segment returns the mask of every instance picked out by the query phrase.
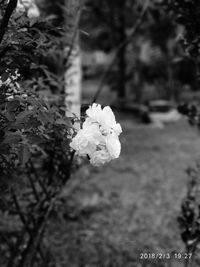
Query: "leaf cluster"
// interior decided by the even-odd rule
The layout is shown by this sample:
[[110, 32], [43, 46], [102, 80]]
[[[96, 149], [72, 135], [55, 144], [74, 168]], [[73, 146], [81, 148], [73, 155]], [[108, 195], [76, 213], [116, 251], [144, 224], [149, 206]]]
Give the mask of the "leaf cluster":
[[183, 44], [188, 54], [189, 55], [194, 58], [199, 57], [200, 53], [200, 35], [199, 31], [200, 27], [200, 2], [197, 0], [168, 0], [167, 3], [169, 9], [173, 11], [176, 16], [176, 19], [178, 23], [183, 25], [185, 29]]
[[[53, 258], [43, 242], [46, 225], [56, 204], [57, 198], [62, 188], [69, 179], [71, 174], [73, 157], [74, 153], [70, 149], [69, 144], [74, 131], [73, 122], [74, 118], [66, 117], [66, 108], [64, 104], [64, 90], [63, 74], [69, 64], [63, 55], [66, 44], [71, 44], [71, 40], [67, 39], [65, 33], [66, 28], [59, 23], [57, 17], [51, 15], [33, 19], [28, 18], [26, 13], [13, 12], [0, 45], [0, 196], [0, 214], [1, 218], [0, 235], [0, 265], [9, 267], [46, 266], [52, 266]], [[0, 1], [0, 26], [8, 6], [7, 1]]]
[[[10, 20], [0, 48], [0, 78], [1, 76], [0, 88], [0, 176], [14, 177], [19, 175], [21, 168], [25, 168], [30, 161], [40, 160], [39, 168], [41, 168], [41, 172], [50, 172], [54, 176], [58, 175], [56, 170], [61, 162], [67, 162], [70, 156], [69, 141], [73, 131], [72, 122], [72, 118], [67, 118], [65, 114], [63, 84], [63, 73], [65, 69], [63, 53], [66, 42], [64, 35], [64, 27], [55, 25], [53, 16], [42, 17], [37, 19], [29, 19], [25, 13], [20, 13], [14, 12]], [[19, 81], [12, 81], [12, 77], [16, 70], [21, 74]], [[57, 162], [52, 165], [46, 166], [56, 157], [58, 157]], [[61, 173], [67, 171], [63, 164]], [[2, 12], [0, 19], [2, 20], [4, 13]], [[5, 5], [5, 3], [0, 3], [0, 7]]]
[[181, 208], [181, 212], [178, 218], [179, 226], [180, 226], [181, 234], [182, 239], [185, 244], [187, 252], [190, 253], [195, 253], [197, 249], [197, 247], [200, 241], [200, 206], [199, 202], [200, 192], [199, 175], [200, 167], [198, 163], [196, 168], [189, 168], [188, 167], [187, 172], [189, 179], [189, 181], [187, 190], [187, 194], [184, 200], [183, 200]]

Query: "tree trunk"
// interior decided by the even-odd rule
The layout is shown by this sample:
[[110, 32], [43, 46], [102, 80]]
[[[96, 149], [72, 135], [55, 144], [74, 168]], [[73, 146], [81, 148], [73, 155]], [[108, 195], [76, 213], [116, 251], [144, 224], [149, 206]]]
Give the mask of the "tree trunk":
[[[124, 98], [126, 95], [126, 45], [124, 45], [121, 49], [119, 53], [118, 66], [119, 79], [118, 82], [118, 97], [120, 98]], [[125, 7], [126, 1], [124, 0], [119, 0], [119, 24], [118, 28], [119, 36], [119, 42], [120, 44], [124, 43], [124, 42], [126, 38], [126, 34], [125, 15]]]
[[67, 12], [66, 17], [66, 36], [67, 44], [65, 50], [66, 55], [65, 76], [65, 102], [67, 110], [65, 115], [70, 116], [74, 115], [78, 118], [80, 118], [81, 100], [81, 79], [82, 75], [81, 66], [81, 58], [79, 45], [78, 26], [80, 14], [80, 0], [66, 0], [65, 3]]

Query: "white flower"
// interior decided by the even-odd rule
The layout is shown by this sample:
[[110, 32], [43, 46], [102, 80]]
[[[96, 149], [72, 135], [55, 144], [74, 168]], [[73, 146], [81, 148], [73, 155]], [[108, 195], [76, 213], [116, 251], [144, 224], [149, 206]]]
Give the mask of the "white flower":
[[102, 130], [104, 134], [108, 134], [114, 131], [118, 136], [122, 131], [121, 127], [119, 123], [116, 123], [116, 120], [113, 112], [109, 106], [107, 106], [102, 109], [100, 104], [93, 103], [86, 111], [86, 115], [89, 117], [85, 120], [87, 120], [90, 122], [95, 122], [99, 123]]
[[30, 18], [36, 18], [40, 16], [40, 12], [38, 8], [34, 3], [28, 10], [27, 12], [27, 16]]
[[91, 123], [86, 120], [83, 124], [82, 127], [82, 133], [86, 135], [84, 136], [87, 136], [89, 140], [93, 142], [97, 145], [98, 145], [103, 141], [103, 137], [100, 131], [99, 126], [99, 125], [95, 123]]
[[121, 144], [117, 135], [115, 134], [111, 134], [106, 137], [106, 147], [112, 159], [118, 158], [120, 154], [121, 150]]
[[107, 150], [104, 149], [96, 151], [90, 155], [90, 162], [93, 166], [98, 167], [108, 162], [112, 159], [109, 154]]
[[18, 1], [16, 9], [17, 12], [25, 12], [25, 8], [23, 4]]
[[70, 145], [79, 155], [84, 156], [88, 154], [88, 155], [92, 153], [97, 150], [96, 149], [97, 146], [100, 142], [102, 137], [98, 127], [99, 126], [94, 124], [86, 125], [88, 124], [83, 124], [83, 128], [80, 130], [79, 131], [70, 144]]
[[30, 8], [34, 1], [35, 0], [21, 0], [22, 4], [26, 9]]
[[88, 116], [89, 120], [89, 121], [94, 122], [100, 123], [101, 119], [102, 112], [101, 105], [99, 104], [93, 103], [92, 106], [89, 107], [86, 111], [86, 115]]
[[92, 153], [96, 151], [96, 145], [90, 141], [86, 138], [85, 137], [80, 131], [76, 136], [75, 136], [70, 144], [71, 148], [72, 148], [81, 156], [86, 156], [88, 154]]
[[116, 120], [113, 112], [109, 106], [105, 106], [107, 107], [104, 107], [101, 115], [101, 121], [100, 123], [103, 130], [107, 133], [113, 132], [114, 131], [118, 136], [122, 131], [121, 127], [119, 123], [116, 123]]
[[18, 0], [17, 6], [16, 8], [17, 12], [24, 13], [22, 12], [27, 12], [27, 16], [30, 18], [36, 18], [40, 16], [40, 12], [37, 6], [34, 2], [36, 1], [32, 0]]
[[77, 135], [72, 139], [70, 146], [76, 151], [78, 155], [83, 156], [89, 155], [90, 159], [90, 163], [95, 166], [99, 166], [112, 160], [119, 157], [121, 150], [121, 145], [119, 140], [119, 136], [122, 131], [120, 124], [116, 122], [115, 116], [110, 107], [106, 106], [102, 110], [101, 105], [95, 103], [86, 110], [87, 116], [82, 126], [82, 129], [78, 131]]

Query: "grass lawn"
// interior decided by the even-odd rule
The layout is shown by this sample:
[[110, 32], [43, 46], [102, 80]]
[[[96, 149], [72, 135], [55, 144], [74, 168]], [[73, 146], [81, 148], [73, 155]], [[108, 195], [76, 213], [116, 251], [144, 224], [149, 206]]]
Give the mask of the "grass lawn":
[[[192, 129], [184, 119], [177, 123], [168, 125], [163, 129], [153, 128], [149, 126], [136, 124], [130, 116], [118, 114], [118, 119], [122, 123], [123, 132], [121, 136], [122, 150], [120, 158], [100, 168], [94, 168], [88, 165], [81, 167], [67, 188], [62, 191], [61, 202], [62, 215], [57, 215], [50, 225], [50, 231], [55, 233], [52, 238], [50, 247], [55, 250], [61, 266], [66, 267], [66, 261], [71, 263], [67, 266], [85, 266], [89, 267], [110, 266], [122, 267], [127, 266], [156, 266], [164, 266], [160, 262], [156, 265], [156, 261], [148, 261], [144, 262], [139, 259], [140, 253], [149, 252], [165, 253], [174, 251], [183, 252], [184, 247], [180, 237], [176, 219], [180, 209], [181, 200], [185, 196], [187, 177], [185, 170], [188, 166], [193, 166], [200, 155], [200, 137], [196, 128]], [[177, 262], [174, 266], [179, 266]]]

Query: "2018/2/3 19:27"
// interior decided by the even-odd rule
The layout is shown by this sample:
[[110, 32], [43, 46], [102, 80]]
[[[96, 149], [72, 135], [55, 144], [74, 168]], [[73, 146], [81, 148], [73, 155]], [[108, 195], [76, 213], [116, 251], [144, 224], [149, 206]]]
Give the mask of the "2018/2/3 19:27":
[[140, 253], [140, 259], [144, 260], [151, 259], [164, 259], [168, 260], [172, 258], [177, 259], [191, 259], [192, 257], [192, 253], [181, 253], [175, 252], [173, 253]]

